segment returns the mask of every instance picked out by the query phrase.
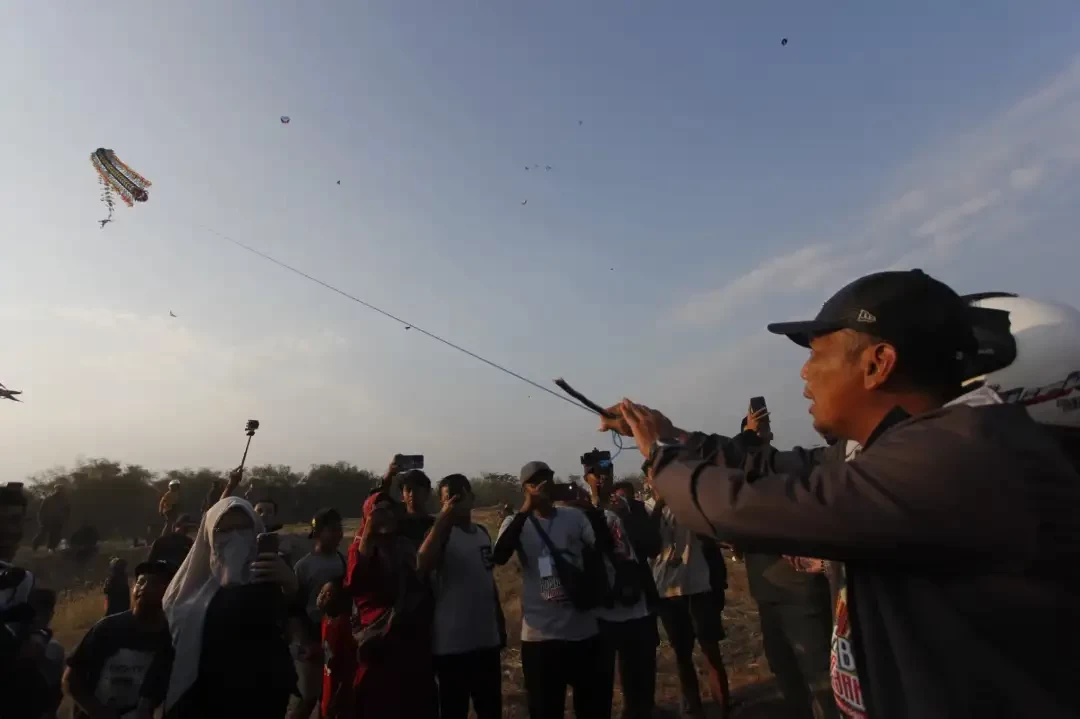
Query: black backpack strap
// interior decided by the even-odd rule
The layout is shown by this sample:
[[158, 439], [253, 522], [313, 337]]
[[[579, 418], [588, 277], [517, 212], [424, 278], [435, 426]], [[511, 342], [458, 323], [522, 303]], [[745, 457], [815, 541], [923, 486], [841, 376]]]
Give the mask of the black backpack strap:
[[539, 522], [534, 515], [530, 514], [529, 519], [543, 542], [549, 551], [553, 558], [561, 555], [546, 532], [544, 531]]

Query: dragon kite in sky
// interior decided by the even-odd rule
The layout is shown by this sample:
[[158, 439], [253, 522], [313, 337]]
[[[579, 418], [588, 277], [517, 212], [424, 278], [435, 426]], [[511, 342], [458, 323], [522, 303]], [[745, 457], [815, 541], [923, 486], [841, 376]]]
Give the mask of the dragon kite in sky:
[[102, 200], [108, 208], [108, 217], [99, 221], [102, 228], [112, 220], [115, 205], [113, 196], [115, 192], [130, 207], [136, 202], [146, 202], [149, 198], [147, 190], [151, 185], [149, 181], [122, 162], [111, 149], [99, 148], [91, 154], [90, 159], [99, 176], [99, 180], [102, 186]]

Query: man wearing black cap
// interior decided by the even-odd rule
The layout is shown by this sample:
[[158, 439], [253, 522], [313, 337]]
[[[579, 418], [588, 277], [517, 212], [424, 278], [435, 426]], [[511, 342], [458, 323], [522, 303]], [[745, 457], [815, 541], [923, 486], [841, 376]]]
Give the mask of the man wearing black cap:
[[681, 521], [699, 531], [758, 550], [844, 562], [845, 585], [839, 594], [832, 651], [833, 689], [842, 714], [852, 717], [1063, 717], [1080, 715], [1080, 696], [1073, 686], [1080, 669], [1080, 600], [1080, 477], [1056, 444], [1020, 405], [1003, 404], [986, 388], [961, 396], [966, 363], [976, 350], [972, 313], [952, 289], [917, 270], [871, 274], [850, 284], [825, 303], [816, 320], [769, 326], [812, 351], [802, 371], [816, 431], [862, 446], [850, 461], [822, 461], [822, 452], [766, 450], [750, 461], [741, 444], [719, 436], [710, 439], [721, 450], [711, 462], [701, 460], [702, 437], [677, 430], [662, 414], [625, 400], [616, 410], [620, 417], [603, 425], [636, 436], [653, 486]]
[[399, 520], [399, 532], [413, 542], [418, 550], [428, 533], [434, 525], [435, 519], [429, 512], [429, 504], [432, 492], [432, 484], [430, 479], [422, 470], [414, 469], [403, 473], [400, 478], [400, 485], [405, 514]]
[[178, 568], [182, 565], [187, 555], [194, 543], [193, 535], [199, 526], [199, 522], [189, 514], [180, 514], [173, 526], [173, 531], [158, 538], [152, 543], [149, 555], [149, 561], [160, 560], [168, 562]]
[[148, 709], [158, 706], [164, 700], [168, 678], [149, 671], [158, 654], [172, 652], [172, 640], [161, 604], [163, 595], [176, 568], [164, 561], [146, 561], [136, 567], [131, 610], [106, 617], [90, 628], [68, 660], [63, 679], [65, 691], [74, 699], [73, 719], [88, 719], [95, 717], [132, 715], [139, 706]]

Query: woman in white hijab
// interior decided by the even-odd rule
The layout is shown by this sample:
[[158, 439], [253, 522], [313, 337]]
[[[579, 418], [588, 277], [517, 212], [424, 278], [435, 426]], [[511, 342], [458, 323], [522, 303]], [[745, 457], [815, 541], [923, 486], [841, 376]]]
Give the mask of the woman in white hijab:
[[167, 590], [162, 603], [169, 622], [175, 655], [171, 667], [164, 715], [170, 718], [284, 717], [290, 694], [295, 691], [295, 671], [283, 633], [288, 604], [296, 594], [296, 576], [277, 553], [256, 554], [256, 537], [264, 530], [260, 519], [246, 499], [227, 496], [207, 510], [192, 548]]

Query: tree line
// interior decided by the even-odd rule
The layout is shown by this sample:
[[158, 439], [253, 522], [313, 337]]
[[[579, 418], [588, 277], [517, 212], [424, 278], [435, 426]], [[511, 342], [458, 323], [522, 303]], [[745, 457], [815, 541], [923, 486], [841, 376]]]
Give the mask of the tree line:
[[[180, 511], [199, 516], [212, 487], [224, 487], [228, 472], [207, 468], [189, 468], [155, 472], [140, 465], [100, 458], [81, 461], [73, 470], [57, 469], [31, 477], [27, 488], [31, 496], [30, 521], [35, 521], [37, 504], [58, 485], [67, 486], [72, 513], [65, 527], [65, 535], [84, 525], [93, 525], [102, 538], [133, 539], [156, 535], [161, 528], [156, 505], [172, 479], [180, 482]], [[285, 523], [307, 522], [319, 508], [334, 507], [346, 517], [360, 516], [363, 499], [381, 479], [381, 474], [360, 468], [349, 462], [339, 461], [331, 464], [314, 464], [306, 471], [297, 471], [286, 465], [265, 464], [247, 469], [239, 492], [252, 500], [271, 498], [278, 506], [279, 515]], [[517, 474], [485, 473], [471, 479], [478, 506], [518, 506], [521, 501], [521, 489]], [[580, 476], [570, 475], [569, 481], [580, 481]]]

